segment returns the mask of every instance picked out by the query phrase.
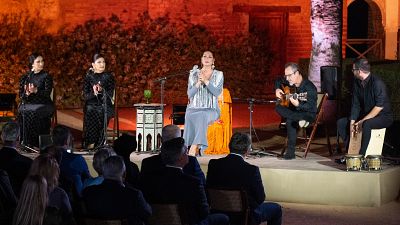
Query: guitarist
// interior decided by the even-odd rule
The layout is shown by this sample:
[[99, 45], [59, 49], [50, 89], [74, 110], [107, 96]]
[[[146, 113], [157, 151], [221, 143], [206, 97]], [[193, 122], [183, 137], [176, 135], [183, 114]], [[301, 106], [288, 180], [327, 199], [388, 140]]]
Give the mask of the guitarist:
[[[285, 72], [284, 79], [280, 79], [275, 82], [275, 92], [276, 96], [280, 101], [277, 102], [284, 102], [287, 97], [290, 102], [289, 107], [282, 106], [281, 104], [276, 104], [276, 112], [282, 117], [286, 119], [286, 124], [288, 139], [286, 154], [282, 157], [288, 160], [295, 159], [295, 150], [297, 134], [297, 127], [306, 127], [310, 123], [314, 121], [317, 113], [317, 90], [314, 84], [310, 81], [301, 75], [298, 64], [290, 62], [285, 65]], [[297, 94], [307, 95], [307, 99], [296, 98], [296, 95], [292, 95], [289, 93], [285, 93], [284, 89], [285, 83], [295, 87]]]

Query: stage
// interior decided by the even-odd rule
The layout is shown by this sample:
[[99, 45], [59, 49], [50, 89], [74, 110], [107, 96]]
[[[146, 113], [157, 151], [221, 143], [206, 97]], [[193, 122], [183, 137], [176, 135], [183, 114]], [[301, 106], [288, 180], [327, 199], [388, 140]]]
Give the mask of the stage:
[[[267, 200], [271, 201], [329, 205], [356, 206], [379, 206], [392, 201], [398, 197], [400, 188], [400, 167], [393, 164], [394, 161], [384, 160], [382, 171], [365, 171], [347, 172], [345, 165], [339, 165], [333, 160], [342, 156], [336, 153], [330, 157], [325, 138], [321, 135], [316, 138], [316, 144], [312, 144], [306, 159], [303, 158], [303, 152], [296, 152], [296, 160], [283, 160], [276, 157], [282, 148], [286, 135], [285, 131], [278, 128], [280, 117], [273, 111], [274, 105], [256, 105], [253, 114], [253, 123], [256, 133], [252, 132], [254, 148], [259, 148], [258, 152], [267, 152], [268, 156], [264, 154], [252, 155], [246, 159], [249, 163], [259, 166], [266, 191]], [[233, 131], [249, 132], [249, 112], [246, 104], [233, 104]], [[79, 133], [82, 129], [82, 119], [83, 115], [81, 109], [72, 110], [58, 110], [58, 122], [72, 128]], [[119, 112], [119, 122], [121, 132], [135, 133], [136, 114], [134, 108], [121, 108]], [[206, 155], [198, 158], [203, 171], [206, 175], [209, 159], [223, 157], [223, 155]], [[148, 152], [132, 153], [131, 160], [140, 167], [142, 159], [153, 154]], [[169, 116], [173, 110], [167, 104], [164, 115], [164, 124], [171, 124]], [[84, 152], [77, 152], [84, 155], [94, 176], [95, 174], [92, 165], [92, 156]], [[332, 148], [336, 143], [336, 137], [331, 136]]]

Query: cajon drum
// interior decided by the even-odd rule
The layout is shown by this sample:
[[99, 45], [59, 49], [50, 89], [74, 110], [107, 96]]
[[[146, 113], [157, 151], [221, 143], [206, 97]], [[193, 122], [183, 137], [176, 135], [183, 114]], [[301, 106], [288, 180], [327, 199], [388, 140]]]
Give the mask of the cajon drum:
[[381, 128], [383, 129], [372, 129], [371, 132], [371, 136], [366, 152], [365, 156], [372, 155], [382, 155], [383, 146], [384, 142], [386, 128]]
[[[386, 128], [381, 128], [383, 129], [372, 129], [371, 132], [371, 136], [366, 152], [365, 156], [372, 155], [381, 155], [383, 146]], [[359, 152], [361, 145], [362, 135], [362, 131], [361, 131], [355, 135], [350, 136], [350, 141], [349, 145], [348, 154], [359, 154]]]
[[351, 134], [350, 139], [348, 151], [349, 156], [350, 155], [358, 155], [360, 150], [362, 137], [362, 131], [359, 131], [359, 132], [355, 134]]

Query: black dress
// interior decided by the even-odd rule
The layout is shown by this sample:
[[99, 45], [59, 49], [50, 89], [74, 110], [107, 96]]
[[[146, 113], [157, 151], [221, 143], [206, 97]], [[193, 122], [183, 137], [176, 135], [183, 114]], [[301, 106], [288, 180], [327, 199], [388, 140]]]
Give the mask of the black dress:
[[[84, 114], [83, 135], [84, 140], [83, 145], [84, 148], [91, 144], [98, 146], [103, 143], [104, 137], [104, 110], [103, 97], [107, 98], [106, 99], [107, 117], [107, 125], [109, 120], [114, 114], [114, 107], [111, 100], [113, 96], [115, 85], [115, 81], [112, 73], [107, 72], [99, 73], [94, 73], [90, 70], [86, 75], [84, 82], [83, 90], [85, 99]], [[103, 91], [96, 96], [93, 90], [93, 85], [97, 84], [100, 82]], [[104, 96], [104, 90], [106, 93]]]
[[[50, 134], [51, 118], [54, 112], [54, 106], [50, 96], [53, 88], [53, 79], [48, 73], [42, 70], [38, 73], [29, 72], [21, 77], [20, 81], [19, 94], [21, 101], [19, 108], [18, 120], [21, 130], [21, 141], [26, 145], [39, 147], [39, 135], [44, 134]], [[30, 83], [32, 83], [37, 89], [37, 93], [32, 93], [28, 96], [26, 96], [24, 87]]]

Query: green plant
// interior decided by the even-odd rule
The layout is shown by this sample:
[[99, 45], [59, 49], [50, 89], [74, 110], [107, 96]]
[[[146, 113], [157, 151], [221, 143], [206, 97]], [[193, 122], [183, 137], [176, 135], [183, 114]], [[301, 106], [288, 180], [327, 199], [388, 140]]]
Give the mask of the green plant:
[[173, 104], [187, 102], [187, 79], [189, 71], [195, 64], [200, 65], [201, 54], [206, 50], [212, 50], [216, 59], [216, 69], [223, 71], [225, 80], [224, 85], [230, 89], [232, 96], [245, 99], [249, 97], [262, 98], [266, 91], [272, 90], [272, 84], [267, 77], [270, 67], [271, 57], [265, 42], [260, 41], [256, 36], [243, 34], [232, 37], [216, 36], [212, 34], [203, 26], [191, 24], [185, 19], [174, 22], [167, 16], [154, 19], [146, 12], [139, 16], [136, 24], [129, 28], [115, 15], [107, 19], [102, 18], [88, 21], [71, 29], [61, 29], [57, 34], [51, 35], [46, 33], [41, 21], [22, 15], [13, 15], [3, 16], [0, 31], [0, 87], [7, 92], [18, 92], [18, 79], [26, 71], [27, 59], [28, 55], [37, 51], [43, 54], [45, 61], [45, 68], [53, 78], [57, 96], [55, 101], [58, 108], [71, 108], [82, 107], [83, 102], [82, 93], [83, 80], [87, 71], [91, 66], [91, 59], [94, 53], [101, 53], [105, 55], [108, 70], [114, 73], [120, 106], [130, 106], [142, 100], [141, 93], [146, 89], [152, 90], [153, 97], [160, 96], [160, 89], [155, 80], [160, 77], [171, 76], [165, 86], [165, 102]]

